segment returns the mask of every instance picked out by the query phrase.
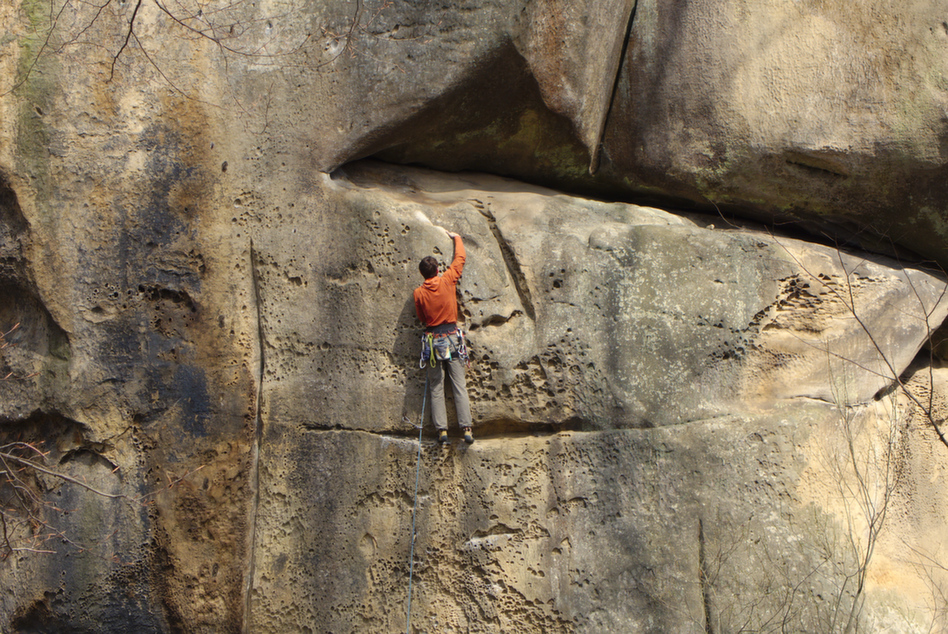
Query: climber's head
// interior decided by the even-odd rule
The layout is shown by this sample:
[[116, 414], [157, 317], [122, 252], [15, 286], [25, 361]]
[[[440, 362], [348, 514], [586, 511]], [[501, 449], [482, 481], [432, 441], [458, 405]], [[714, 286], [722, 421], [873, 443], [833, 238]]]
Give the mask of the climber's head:
[[422, 259], [419, 265], [419, 270], [422, 276], [426, 279], [428, 279], [437, 275], [439, 267], [437, 260], [432, 256], [427, 256]]

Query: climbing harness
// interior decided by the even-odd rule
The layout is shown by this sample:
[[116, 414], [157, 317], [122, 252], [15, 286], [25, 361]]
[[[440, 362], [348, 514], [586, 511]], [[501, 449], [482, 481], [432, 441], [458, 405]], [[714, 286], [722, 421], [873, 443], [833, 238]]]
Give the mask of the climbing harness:
[[415, 489], [413, 502], [410, 557], [410, 562], [408, 592], [408, 604], [406, 618], [406, 634], [410, 634], [410, 623], [412, 591], [415, 535], [415, 522], [417, 507], [418, 491], [421, 459], [422, 439], [424, 415], [428, 390], [428, 380], [426, 376], [422, 407], [421, 413], [418, 426], [419, 430], [418, 446], [418, 450], [416, 462], [416, 476]]
[[[463, 330], [459, 326], [455, 331], [444, 333], [437, 333], [425, 332], [421, 338], [421, 352], [419, 367], [424, 368], [428, 365], [434, 366], [439, 361], [449, 361], [452, 357], [452, 350], [466, 367], [470, 367], [470, 362], [466, 338]], [[453, 334], [457, 337], [457, 345], [450, 339]]]
[[446, 361], [451, 359], [451, 343], [448, 334], [442, 334], [424, 333], [421, 339], [421, 355], [419, 367], [424, 368], [428, 365], [433, 366], [439, 361]]

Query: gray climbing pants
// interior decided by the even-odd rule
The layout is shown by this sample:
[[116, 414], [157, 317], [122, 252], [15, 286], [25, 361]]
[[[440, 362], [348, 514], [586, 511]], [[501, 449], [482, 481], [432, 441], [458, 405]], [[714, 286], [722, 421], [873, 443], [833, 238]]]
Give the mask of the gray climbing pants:
[[[459, 427], [471, 427], [472, 419], [469, 399], [466, 388], [465, 369], [463, 362], [453, 356], [450, 361], [440, 361], [428, 366], [427, 373], [431, 399], [431, 410], [432, 422], [438, 430], [447, 429], [447, 418], [444, 389], [445, 373], [449, 375]], [[450, 335], [452, 349], [456, 351], [458, 343], [456, 335]]]

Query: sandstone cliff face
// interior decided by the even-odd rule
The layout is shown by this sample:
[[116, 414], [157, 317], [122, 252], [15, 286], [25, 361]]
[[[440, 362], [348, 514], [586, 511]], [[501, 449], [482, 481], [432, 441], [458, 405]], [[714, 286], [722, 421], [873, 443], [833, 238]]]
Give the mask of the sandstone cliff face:
[[[417, 501], [412, 631], [843, 631], [855, 625], [880, 632], [943, 629], [948, 501], [942, 489], [947, 448], [939, 436], [946, 376], [925, 344], [948, 314], [944, 274], [905, 258], [915, 252], [945, 264], [945, 27], [934, 3], [842, 4], [591, 2], [383, 2], [178, 6], [146, 0], [105, 7], [11, 3], [0, 8], [0, 201], [0, 326], [9, 345], [1, 352], [0, 433], [4, 453], [1, 630], [30, 632], [400, 631], [405, 628], [417, 437], [424, 399], [411, 294], [423, 254], [451, 261], [445, 226], [463, 235], [469, 254], [458, 300], [469, 335], [476, 444], [437, 448], [425, 426]], [[14, 462], [26, 456], [70, 480]], [[811, 241], [801, 228], [849, 241]], [[802, 220], [791, 228], [752, 221]]]

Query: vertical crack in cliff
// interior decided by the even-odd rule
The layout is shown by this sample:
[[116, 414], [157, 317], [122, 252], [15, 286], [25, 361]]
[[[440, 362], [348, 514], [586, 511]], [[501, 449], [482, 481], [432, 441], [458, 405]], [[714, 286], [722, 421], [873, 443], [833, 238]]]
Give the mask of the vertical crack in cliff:
[[603, 138], [608, 120], [617, 94], [622, 71], [625, 65], [625, 61], [637, 8], [637, 1], [633, 1], [630, 8], [625, 35], [620, 51], [613, 65], [614, 70], [613, 83], [610, 97], [606, 105], [602, 110], [596, 133], [596, 141], [591, 151], [591, 157], [589, 169], [589, 175], [595, 175], [599, 168]]
[[698, 520], [698, 544], [699, 584], [701, 589], [705, 623], [705, 630], [706, 634], [714, 634], [714, 630], [712, 620], [712, 601], [706, 557], [706, 542], [703, 530], [703, 522], [700, 517]]
[[485, 205], [481, 200], [471, 200], [472, 205], [488, 220], [490, 229], [498, 243], [507, 269], [512, 279], [524, 310], [531, 320], [536, 321], [536, 314], [534, 305], [527, 281], [512, 246], [504, 237], [493, 214], [489, 208], [489, 203]]
[[264, 335], [260, 293], [255, 250], [251, 238], [249, 248], [249, 254], [252, 288], [257, 330], [257, 351], [258, 355], [257, 380], [254, 417], [254, 436], [252, 448], [252, 464], [250, 478], [252, 493], [250, 516], [250, 545], [245, 585], [243, 631], [246, 634], [250, 633], [252, 588], [255, 571], [255, 553], [257, 520], [260, 498], [260, 449], [262, 437], [262, 429], [261, 406], [265, 365], [264, 346]]

